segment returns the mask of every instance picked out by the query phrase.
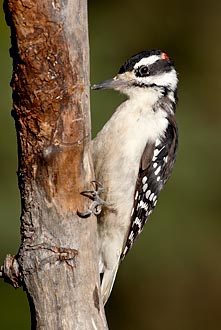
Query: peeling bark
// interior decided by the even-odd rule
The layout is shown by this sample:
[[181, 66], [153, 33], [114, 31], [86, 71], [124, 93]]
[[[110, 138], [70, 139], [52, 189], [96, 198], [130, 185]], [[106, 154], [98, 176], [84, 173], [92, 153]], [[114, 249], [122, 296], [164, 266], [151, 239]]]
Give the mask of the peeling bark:
[[95, 217], [81, 219], [76, 214], [77, 210], [86, 210], [89, 202], [79, 194], [88, 187], [90, 181], [94, 179], [89, 147], [90, 139], [89, 86], [89, 53], [87, 23], [87, 9], [86, 0], [52, 0], [7, 0], [4, 5], [7, 22], [11, 28], [13, 68], [12, 86], [13, 94], [13, 113], [17, 134], [19, 167], [18, 178], [22, 204], [21, 227], [22, 240], [20, 249], [16, 257], [24, 286], [29, 298], [32, 316], [32, 329], [65, 329], [107, 329], [104, 311], [100, 296], [97, 254], [97, 230]]

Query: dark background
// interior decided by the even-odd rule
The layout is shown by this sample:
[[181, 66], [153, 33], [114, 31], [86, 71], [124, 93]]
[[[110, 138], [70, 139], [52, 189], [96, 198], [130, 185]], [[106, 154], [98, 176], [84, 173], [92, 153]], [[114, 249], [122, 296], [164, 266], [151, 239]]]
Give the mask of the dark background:
[[[106, 308], [110, 329], [145, 330], [221, 330], [221, 231], [220, 212], [221, 208], [220, 191], [221, 109], [220, 105], [221, 85], [221, 1], [210, 0], [206, 2], [194, 0], [178, 1], [113, 0], [109, 1], [89, 1], [89, 20], [91, 63], [91, 84], [99, 82], [115, 75], [123, 62], [132, 55], [142, 50], [156, 48], [164, 49], [174, 60], [179, 74], [179, 102], [177, 112], [180, 136], [180, 143], [177, 163], [172, 177], [162, 193], [155, 211], [141, 236], [121, 266], [113, 292]], [[20, 244], [19, 227], [20, 205], [16, 174], [17, 166], [15, 129], [13, 120], [10, 115], [11, 105], [11, 91], [9, 85], [11, 74], [11, 60], [9, 56], [10, 39], [9, 30], [4, 21], [4, 16], [1, 7], [0, 12], [0, 192], [0, 257], [2, 262], [6, 253], [16, 253]], [[5, 330], [18, 329], [30, 329], [29, 310], [25, 294], [21, 289], [16, 290], [0, 281], [0, 327]], [[122, 97], [111, 91], [93, 91], [91, 95], [93, 135], [99, 130], [118, 104], [122, 101]]]

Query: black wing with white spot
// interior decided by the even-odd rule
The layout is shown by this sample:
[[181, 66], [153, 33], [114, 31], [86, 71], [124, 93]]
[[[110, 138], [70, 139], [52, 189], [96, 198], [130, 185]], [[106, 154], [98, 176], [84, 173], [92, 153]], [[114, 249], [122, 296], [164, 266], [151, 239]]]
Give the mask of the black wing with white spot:
[[149, 216], [152, 212], [157, 202], [157, 200], [161, 190], [171, 174], [175, 161], [178, 142], [178, 137], [176, 124], [172, 118], [167, 122], [169, 123], [163, 138], [160, 140], [157, 139], [155, 143], [147, 144], [141, 159], [137, 182], [135, 191], [133, 208], [131, 214], [131, 225], [123, 252], [120, 259], [123, 259], [132, 246], [135, 240], [142, 230]]

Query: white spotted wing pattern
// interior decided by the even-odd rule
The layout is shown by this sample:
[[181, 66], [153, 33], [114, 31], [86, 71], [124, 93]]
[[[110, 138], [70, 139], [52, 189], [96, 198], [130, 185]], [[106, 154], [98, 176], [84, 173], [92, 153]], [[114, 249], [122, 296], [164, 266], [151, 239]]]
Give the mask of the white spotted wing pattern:
[[168, 118], [168, 125], [164, 135], [161, 140], [157, 139], [154, 143], [147, 143], [141, 159], [137, 182], [134, 195], [134, 203], [131, 214], [131, 225], [125, 244], [121, 259], [123, 259], [130, 249], [138, 235], [140, 234], [149, 216], [156, 205], [160, 192], [171, 174], [175, 162], [178, 140], [177, 128], [175, 123], [172, 118]]

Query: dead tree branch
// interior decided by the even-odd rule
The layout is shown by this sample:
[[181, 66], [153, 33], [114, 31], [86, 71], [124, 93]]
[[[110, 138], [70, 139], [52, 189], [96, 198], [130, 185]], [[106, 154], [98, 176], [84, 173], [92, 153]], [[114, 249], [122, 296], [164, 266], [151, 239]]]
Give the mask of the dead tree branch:
[[89, 186], [90, 181], [94, 179], [89, 147], [90, 139], [89, 88], [89, 54], [87, 20], [87, 0], [52, 0], [6, 0], [4, 5], [7, 22], [11, 29], [13, 68], [12, 86], [13, 94], [13, 113], [17, 134], [19, 167], [18, 178], [22, 206], [21, 225], [22, 242], [17, 257], [8, 256], [1, 270], [2, 275], [9, 279], [16, 287], [21, 281], [29, 297], [32, 316], [32, 329], [62, 330], [85, 329], [107, 329], [103, 306], [100, 298], [97, 253], [97, 233], [95, 216], [83, 220], [76, 215], [77, 210], [86, 210], [89, 202], [79, 193]]

